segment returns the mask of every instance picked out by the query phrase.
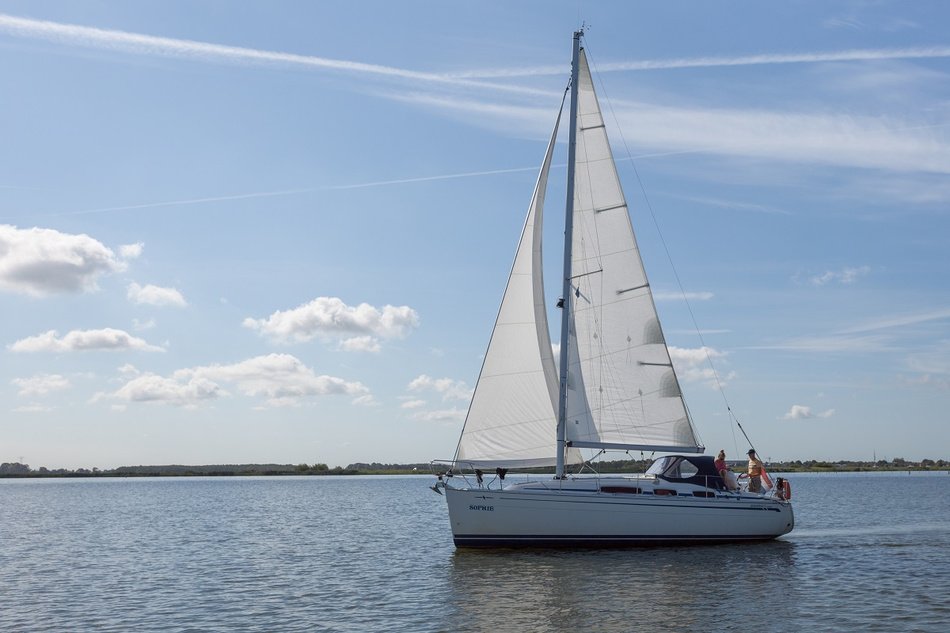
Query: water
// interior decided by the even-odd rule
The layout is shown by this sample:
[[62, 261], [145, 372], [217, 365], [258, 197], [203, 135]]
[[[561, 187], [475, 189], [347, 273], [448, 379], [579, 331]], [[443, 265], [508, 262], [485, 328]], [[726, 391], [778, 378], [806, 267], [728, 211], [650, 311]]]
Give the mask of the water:
[[334, 631], [465, 632], [790, 631], [945, 631], [950, 629], [950, 523], [947, 519], [950, 481], [948, 474], [867, 474], [791, 475], [797, 529], [779, 541], [750, 545], [608, 551], [466, 551], [453, 548], [443, 499], [427, 489], [429, 477], [340, 477], [0, 480], [0, 632], [311, 632]]

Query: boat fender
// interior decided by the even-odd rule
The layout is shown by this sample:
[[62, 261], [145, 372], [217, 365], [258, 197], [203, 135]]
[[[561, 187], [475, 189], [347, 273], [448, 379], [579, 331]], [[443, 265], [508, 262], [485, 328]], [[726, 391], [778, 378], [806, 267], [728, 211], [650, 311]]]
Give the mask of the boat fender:
[[776, 481], [776, 491], [777, 495], [780, 499], [789, 500], [791, 496], [790, 487], [790, 483], [787, 479], [779, 477]]

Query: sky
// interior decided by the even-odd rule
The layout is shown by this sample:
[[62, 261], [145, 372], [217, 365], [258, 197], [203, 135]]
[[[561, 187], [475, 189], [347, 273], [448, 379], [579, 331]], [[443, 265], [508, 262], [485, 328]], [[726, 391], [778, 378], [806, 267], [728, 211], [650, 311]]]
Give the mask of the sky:
[[[588, 56], [664, 330], [694, 423], [709, 453], [739, 458], [751, 443], [769, 460], [950, 459], [950, 35], [950, 6], [941, 0], [845, 1], [519, 2], [162, 0], [147, 1], [0, 0], [0, 460], [56, 469], [168, 464], [422, 462], [453, 457], [547, 142], [569, 77], [572, 32], [583, 24]], [[545, 253], [558, 255], [566, 159], [561, 141], [549, 188]], [[552, 315], [561, 265], [555, 255], [545, 263]]]

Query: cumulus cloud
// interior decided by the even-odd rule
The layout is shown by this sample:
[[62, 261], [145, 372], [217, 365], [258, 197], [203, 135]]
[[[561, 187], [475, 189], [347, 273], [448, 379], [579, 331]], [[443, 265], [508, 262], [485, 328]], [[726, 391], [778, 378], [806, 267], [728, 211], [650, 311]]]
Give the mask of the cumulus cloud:
[[141, 372], [135, 367], [131, 363], [127, 363], [116, 369], [120, 374], [127, 375], [139, 375]]
[[30, 378], [15, 378], [10, 382], [20, 388], [18, 395], [23, 396], [38, 396], [45, 395], [53, 391], [65, 390], [71, 386], [69, 380], [57, 374], [41, 374]]
[[[111, 395], [110, 397], [136, 402], [172, 404], [182, 406], [191, 406], [229, 394], [221, 389], [217, 384], [203, 377], [193, 375], [189, 377], [182, 376], [177, 374], [172, 377], [165, 377], [152, 374], [146, 374], [135, 378]], [[93, 399], [98, 399], [101, 395]]]
[[718, 374], [709, 363], [713, 358], [721, 361], [727, 354], [713, 348], [703, 347], [693, 349], [679, 348], [671, 345], [668, 349], [679, 379], [685, 382], [708, 382], [712, 387], [717, 388], [735, 377], [736, 373], [732, 371], [726, 374]]
[[375, 353], [379, 352], [381, 348], [377, 338], [369, 336], [363, 336], [359, 337], [354, 337], [340, 341], [340, 349], [350, 352], [366, 352]]
[[[367, 404], [368, 389], [359, 382], [349, 382], [337, 377], [317, 375], [294, 356], [285, 354], [271, 354], [228, 365], [215, 365], [177, 370], [170, 376], [161, 376], [149, 373], [138, 375], [115, 392], [108, 394], [98, 394], [95, 399], [109, 398], [138, 402], [194, 407], [232, 394], [223, 388], [221, 383], [231, 383], [242, 395], [264, 398], [269, 406], [298, 405], [301, 398], [330, 395], [354, 395], [359, 404]], [[133, 372], [125, 371], [128, 376]]]
[[119, 246], [119, 254], [124, 259], [134, 259], [139, 257], [143, 251], [144, 247], [144, 243], [141, 242], [133, 244]]
[[157, 324], [154, 318], [147, 321], [141, 321], [137, 319], [133, 319], [132, 323], [135, 330], [142, 331], [154, 328]]
[[127, 265], [115, 257], [115, 253], [98, 241], [84, 234], [75, 235], [42, 228], [20, 229], [11, 225], [0, 225], [0, 290], [35, 296], [97, 290], [96, 280], [102, 275], [126, 270]]
[[830, 409], [821, 413], [812, 413], [810, 406], [797, 405], [793, 405], [788, 413], [778, 419], [798, 419], [821, 418], [827, 418], [835, 414], [835, 409]]
[[303, 342], [318, 337], [325, 339], [340, 338], [343, 342], [341, 348], [354, 351], [378, 351], [378, 343], [374, 338], [404, 338], [419, 324], [418, 314], [406, 305], [398, 307], [387, 305], [380, 310], [366, 303], [355, 306], [347, 306], [340, 298], [320, 297], [295, 309], [275, 312], [267, 318], [258, 319], [246, 318], [242, 325], [254, 329], [278, 342]]
[[114, 351], [127, 350], [150, 351], [166, 351], [163, 347], [154, 346], [139, 338], [133, 336], [122, 330], [110, 328], [93, 330], [75, 330], [59, 338], [57, 330], [51, 330], [39, 335], [19, 340], [8, 346], [12, 352], [64, 352], [87, 351]]
[[156, 306], [176, 306], [183, 307], [187, 305], [185, 300], [181, 293], [175, 288], [168, 288], [151, 285], [142, 286], [134, 282], [129, 285], [127, 295], [129, 300], [138, 304], [146, 304]]
[[409, 391], [434, 391], [442, 396], [443, 401], [452, 399], [461, 400], [470, 400], [474, 391], [461, 381], [456, 381], [448, 378], [436, 379], [430, 377], [426, 375], [421, 375], [408, 384]]

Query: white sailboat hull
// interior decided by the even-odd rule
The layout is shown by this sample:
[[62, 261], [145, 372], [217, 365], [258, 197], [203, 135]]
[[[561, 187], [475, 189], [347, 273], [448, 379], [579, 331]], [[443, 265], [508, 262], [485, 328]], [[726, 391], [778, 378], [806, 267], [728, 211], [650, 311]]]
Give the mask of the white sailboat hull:
[[[504, 489], [454, 488], [448, 485], [444, 488], [455, 545], [459, 547], [605, 547], [674, 544], [693, 544], [769, 540], [790, 532], [795, 524], [791, 504], [779, 498], [753, 494], [717, 494], [711, 497], [693, 495], [694, 489], [705, 495], [698, 487], [682, 487], [674, 494], [658, 495], [644, 487], [644, 492], [604, 492], [606, 479], [562, 481], [554, 481], [512, 485]], [[618, 478], [619, 486], [630, 486], [629, 480]]]

